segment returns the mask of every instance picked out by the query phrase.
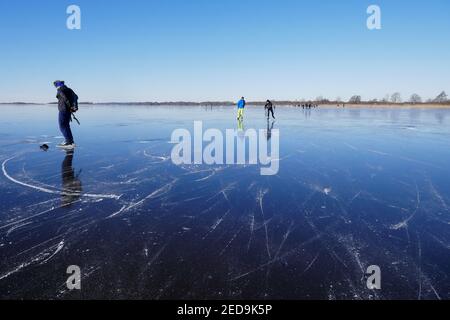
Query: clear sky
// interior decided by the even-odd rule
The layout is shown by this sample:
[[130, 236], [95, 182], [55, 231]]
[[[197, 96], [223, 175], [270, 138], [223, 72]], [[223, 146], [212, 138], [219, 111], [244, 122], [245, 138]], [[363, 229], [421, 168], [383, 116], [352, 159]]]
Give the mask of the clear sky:
[[[333, 99], [337, 97], [347, 99], [354, 94], [362, 95], [364, 99], [382, 98], [388, 93], [399, 91], [405, 99], [415, 92], [426, 98], [434, 97], [442, 90], [450, 91], [450, 1], [446, 0], [236, 0], [49, 0], [24, 1], [1, 0], [0, 5], [0, 102], [21, 101], [47, 102], [55, 100], [52, 80], [62, 79], [78, 93], [82, 101], [174, 101], [235, 100], [243, 95], [249, 100], [314, 98], [320, 95]], [[367, 7], [372, 4], [380, 5], [382, 12], [382, 30], [371, 30], [366, 27]], [[81, 30], [67, 30], [66, 25], [66, 9], [71, 3], [81, 7]]]

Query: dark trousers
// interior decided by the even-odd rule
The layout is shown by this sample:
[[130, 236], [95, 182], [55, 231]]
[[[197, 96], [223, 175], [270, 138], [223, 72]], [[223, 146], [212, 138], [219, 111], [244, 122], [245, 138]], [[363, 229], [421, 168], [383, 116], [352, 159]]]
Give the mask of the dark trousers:
[[275, 118], [273, 108], [268, 108], [267, 111], [267, 118], [271, 117], [270, 116], [270, 112], [271, 113], [273, 118]]
[[74, 143], [74, 141], [72, 133], [70, 126], [71, 118], [71, 113], [69, 112], [59, 112], [59, 124], [60, 130], [64, 137], [66, 141], [66, 143]]

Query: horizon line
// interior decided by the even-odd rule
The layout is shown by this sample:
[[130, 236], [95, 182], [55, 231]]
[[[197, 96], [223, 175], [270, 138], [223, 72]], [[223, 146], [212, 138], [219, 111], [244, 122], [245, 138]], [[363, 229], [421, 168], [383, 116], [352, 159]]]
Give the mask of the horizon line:
[[[360, 102], [348, 101], [326, 100], [270, 100], [271, 102], [283, 105], [298, 105], [304, 103], [319, 103], [324, 105], [335, 104], [350, 104], [359, 105], [363, 104], [380, 105], [418, 105], [441, 104], [450, 104], [450, 100], [446, 101], [429, 101], [415, 102], [407, 101], [397, 102], [377, 100], [361, 100]], [[127, 101], [93, 102], [85, 101], [77, 103], [80, 105], [155, 105], [153, 106], [162, 105], [235, 105], [237, 102], [229, 101], [202, 101], [200, 102], [188, 101]], [[59, 102], [34, 102], [17, 101], [13, 102], [0, 102], [0, 105], [55, 105]], [[265, 104], [267, 101], [247, 101], [247, 105], [258, 105]]]

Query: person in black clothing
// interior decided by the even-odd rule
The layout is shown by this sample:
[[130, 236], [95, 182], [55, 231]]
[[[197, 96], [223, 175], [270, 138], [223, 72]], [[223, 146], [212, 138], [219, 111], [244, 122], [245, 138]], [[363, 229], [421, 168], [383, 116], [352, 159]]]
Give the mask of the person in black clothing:
[[272, 115], [273, 119], [275, 119], [273, 108], [274, 108], [273, 103], [269, 100], [268, 99], [265, 105], [265, 109], [267, 110], [267, 119], [271, 118], [270, 117], [270, 112]]
[[75, 147], [74, 140], [70, 126], [70, 122], [72, 121], [72, 113], [78, 111], [78, 97], [73, 90], [69, 88], [65, 85], [64, 81], [56, 80], [53, 85], [57, 88], [57, 93], [56, 97], [58, 100], [59, 122], [60, 131], [63, 135], [65, 139], [65, 142], [57, 146], [66, 149], [72, 149]]

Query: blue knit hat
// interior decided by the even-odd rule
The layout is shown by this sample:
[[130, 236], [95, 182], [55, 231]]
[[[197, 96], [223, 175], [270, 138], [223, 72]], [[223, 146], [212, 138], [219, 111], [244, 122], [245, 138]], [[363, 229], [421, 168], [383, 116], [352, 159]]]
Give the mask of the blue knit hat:
[[55, 82], [53, 83], [56, 88], [60, 87], [65, 85], [65, 82], [60, 80], [55, 80], [57, 81], [53, 81]]

